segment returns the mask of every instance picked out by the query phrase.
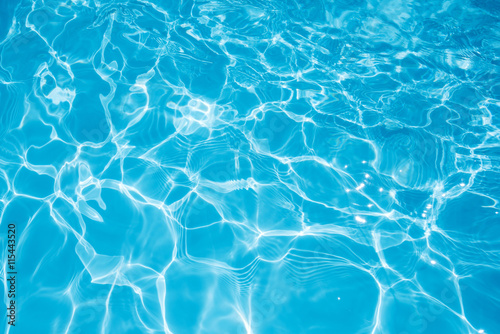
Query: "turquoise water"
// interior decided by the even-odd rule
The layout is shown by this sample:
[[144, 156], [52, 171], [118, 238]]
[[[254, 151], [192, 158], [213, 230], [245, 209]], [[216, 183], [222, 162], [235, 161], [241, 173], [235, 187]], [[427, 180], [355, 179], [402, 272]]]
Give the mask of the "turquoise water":
[[0, 0], [0, 149], [1, 277], [4, 308], [10, 304], [8, 229], [15, 225], [15, 327], [4, 317], [1, 333], [79, 333], [83, 334], [162, 333], [200, 334], [299, 333], [500, 333], [500, 79], [500, 3], [495, 1], [301, 0], [153, 1], [32, 1]]

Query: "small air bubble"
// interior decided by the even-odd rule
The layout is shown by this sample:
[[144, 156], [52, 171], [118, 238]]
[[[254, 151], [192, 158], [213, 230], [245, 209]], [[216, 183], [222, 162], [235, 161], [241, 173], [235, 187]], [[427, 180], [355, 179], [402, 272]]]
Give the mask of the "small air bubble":
[[435, 260], [431, 260], [431, 264], [435, 265], [437, 262]]

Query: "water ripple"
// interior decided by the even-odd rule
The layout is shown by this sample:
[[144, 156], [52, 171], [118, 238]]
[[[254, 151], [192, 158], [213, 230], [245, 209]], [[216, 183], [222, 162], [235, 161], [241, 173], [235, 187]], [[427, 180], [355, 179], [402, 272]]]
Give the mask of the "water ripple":
[[[3, 228], [14, 222], [17, 227], [18, 294], [16, 327], [3, 326], [6, 333], [494, 333], [500, 332], [499, 243], [500, 146], [499, 6], [491, 1], [459, 1], [403, 2], [395, 0], [289, 1], [172, 1], [168, 2], [75, 0], [60, 2], [34, 1], [0, 2], [0, 214]], [[7, 287], [7, 239], [2, 239], [2, 283]]]

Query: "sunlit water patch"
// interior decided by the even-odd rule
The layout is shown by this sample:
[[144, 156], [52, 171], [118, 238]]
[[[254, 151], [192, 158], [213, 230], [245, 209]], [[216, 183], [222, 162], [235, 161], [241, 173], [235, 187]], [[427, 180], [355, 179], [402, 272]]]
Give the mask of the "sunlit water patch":
[[[0, 1], [0, 196], [3, 300], [6, 307], [15, 302], [15, 327], [6, 316], [0, 328], [6, 333], [195, 333], [199, 334], [238, 333], [500, 333], [500, 176], [500, 38], [500, 5], [494, 1], [307, 1], [112, 1], [84, 0], [62, 1]], [[16, 225], [15, 298], [10, 296], [9, 231]]]

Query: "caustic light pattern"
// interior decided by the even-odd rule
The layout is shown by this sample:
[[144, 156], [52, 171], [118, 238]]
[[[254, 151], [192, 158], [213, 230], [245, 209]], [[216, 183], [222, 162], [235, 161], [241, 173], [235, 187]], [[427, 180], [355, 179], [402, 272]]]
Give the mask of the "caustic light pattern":
[[214, 0], [200, 1], [0, 0], [0, 154], [1, 272], [3, 305], [9, 305], [8, 227], [16, 226], [16, 326], [9, 325], [4, 307], [3, 333], [77, 333], [88, 334], [177, 333], [183, 334], [420, 333], [500, 333], [500, 80], [500, 2], [492, 0]]

